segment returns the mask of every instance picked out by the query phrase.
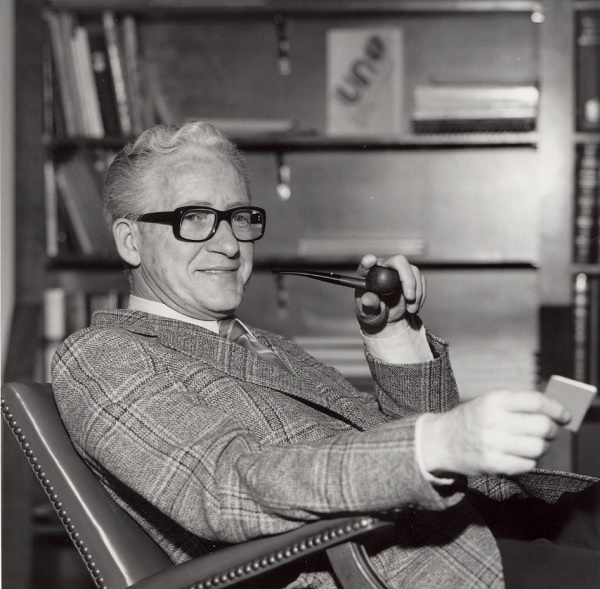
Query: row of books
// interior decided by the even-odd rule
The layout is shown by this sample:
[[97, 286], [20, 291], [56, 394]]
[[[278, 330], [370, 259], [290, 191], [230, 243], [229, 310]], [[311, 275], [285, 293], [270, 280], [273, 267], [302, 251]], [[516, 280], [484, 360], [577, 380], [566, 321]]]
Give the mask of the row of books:
[[576, 16], [576, 44], [575, 49], [576, 71], [576, 125], [578, 131], [589, 131], [596, 132], [600, 131], [600, 9], [577, 11]]
[[48, 11], [47, 16], [51, 53], [47, 58], [47, 67], [50, 71], [49, 79], [52, 90], [47, 92], [52, 121], [51, 133], [55, 136], [100, 138], [106, 136], [127, 137], [137, 134], [154, 122], [153, 106], [144, 79], [139, 53], [139, 42], [135, 18], [130, 15], [118, 17], [111, 11], [79, 18], [71, 13]]
[[45, 378], [49, 378], [51, 361], [58, 345], [70, 334], [90, 326], [92, 314], [97, 310], [106, 309], [127, 308], [128, 293], [117, 290], [110, 290], [103, 292], [90, 292], [80, 291], [68, 292], [60, 287], [45, 289], [43, 297], [43, 320], [44, 364]]
[[600, 387], [600, 276], [594, 276], [579, 272], [574, 281], [574, 336], [573, 340], [574, 348], [574, 378]]
[[573, 256], [576, 263], [586, 264], [600, 262], [600, 143], [590, 143], [577, 146], [576, 151], [575, 194], [574, 237], [574, 249]]
[[106, 167], [114, 156], [111, 151], [104, 150], [88, 151], [79, 151], [67, 159], [56, 163], [49, 161], [45, 163], [46, 183], [46, 219], [47, 253], [50, 257], [65, 253], [102, 257], [116, 257], [116, 250], [113, 239], [103, 220], [102, 186]]

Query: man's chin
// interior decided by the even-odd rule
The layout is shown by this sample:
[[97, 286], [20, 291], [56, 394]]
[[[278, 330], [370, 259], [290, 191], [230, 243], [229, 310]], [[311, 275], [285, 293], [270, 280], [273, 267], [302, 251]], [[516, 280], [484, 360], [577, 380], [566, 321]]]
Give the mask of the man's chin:
[[209, 301], [204, 301], [203, 307], [213, 316], [218, 319], [233, 315], [241, 303], [242, 298], [238, 296], [216, 296]]

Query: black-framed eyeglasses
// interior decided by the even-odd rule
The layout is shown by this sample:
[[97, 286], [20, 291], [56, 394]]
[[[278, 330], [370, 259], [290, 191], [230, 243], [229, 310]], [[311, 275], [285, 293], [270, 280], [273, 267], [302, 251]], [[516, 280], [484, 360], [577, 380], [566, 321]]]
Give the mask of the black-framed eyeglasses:
[[260, 239], [264, 234], [266, 222], [266, 211], [259, 207], [244, 206], [236, 207], [223, 211], [203, 206], [184, 206], [171, 211], [146, 213], [139, 217], [137, 221], [171, 225], [175, 238], [182, 241], [201, 242], [209, 240], [216, 232], [221, 221], [225, 220], [230, 224], [234, 237], [241, 242], [252, 242]]

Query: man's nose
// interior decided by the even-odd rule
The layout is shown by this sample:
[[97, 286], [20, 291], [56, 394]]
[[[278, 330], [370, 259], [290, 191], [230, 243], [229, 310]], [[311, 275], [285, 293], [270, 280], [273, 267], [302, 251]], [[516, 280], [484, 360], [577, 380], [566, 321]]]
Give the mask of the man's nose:
[[225, 220], [221, 220], [214, 235], [207, 243], [210, 249], [224, 254], [230, 257], [235, 256], [239, 251], [239, 243], [235, 236], [234, 236], [232, 228], [229, 222]]

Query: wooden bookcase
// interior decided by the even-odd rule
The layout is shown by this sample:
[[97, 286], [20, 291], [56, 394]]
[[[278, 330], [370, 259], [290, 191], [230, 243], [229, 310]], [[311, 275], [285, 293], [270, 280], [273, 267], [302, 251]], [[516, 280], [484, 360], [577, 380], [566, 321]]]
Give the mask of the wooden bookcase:
[[[575, 266], [572, 257], [574, 201], [575, 145], [599, 139], [597, 134], [575, 132], [574, 24], [577, 10], [598, 8], [598, 2], [494, 0], [384, 0], [327, 2], [290, 0], [242, 2], [119, 0], [23, 0], [17, 3], [17, 217], [30, 220], [17, 226], [18, 247], [16, 332], [25, 333], [17, 318], [29, 318], [28, 344], [39, 359], [34, 366], [18, 368], [22, 348], [11, 350], [6, 379], [45, 378], [41, 326], [33, 321], [48, 288], [59, 288], [69, 295], [126, 290], [120, 264], [114, 257], [64, 252], [47, 256], [48, 169], [78, 153], [121, 148], [126, 138], [115, 136], [95, 138], [57, 136], [49, 124], [48, 39], [44, 22], [46, 11], [65, 11], [86, 21], [110, 9], [118, 16], [132, 15], [137, 23], [143, 59], [157, 69], [162, 101], [173, 119], [228, 117], [291, 119], [298, 125], [290, 133], [241, 135], [234, 138], [249, 155], [255, 201], [269, 210], [268, 236], [256, 247], [256, 272], [243, 309], [253, 323], [294, 337], [316, 355], [339, 348], [333, 358], [359, 386], [366, 386], [364, 372], [349, 369], [355, 362], [356, 344], [351, 335], [351, 303], [340, 305], [340, 292], [291, 278], [276, 284], [269, 268], [318, 267], [352, 272], [359, 257], [356, 250], [374, 236], [399, 234], [413, 261], [427, 272], [430, 286], [424, 320], [456, 348], [457, 375], [471, 395], [484, 384], [501, 387], [501, 376], [514, 386], [540, 385], [552, 372], [573, 376], [573, 278], [582, 271], [597, 276], [597, 266]], [[325, 35], [328, 28], [382, 25], [403, 29], [405, 60], [402, 132], [395, 136], [333, 137], [326, 133], [325, 85]], [[410, 130], [413, 87], [428, 82], [534, 84], [541, 89], [536, 131], [520, 132], [421, 135]], [[41, 582], [32, 564], [44, 554], [65, 563], [63, 539], [51, 519], [30, 514], [44, 500], [9, 439], [4, 458], [12, 472], [4, 477], [4, 546], [19, 551], [19, 559], [5, 552], [3, 579], [6, 588], [25, 589]], [[577, 461], [573, 440], [567, 437], [547, 459], [547, 466], [570, 469]], [[49, 587], [78, 578], [77, 564], [61, 569], [45, 564], [50, 573], [43, 583]], [[284, 169], [291, 171], [291, 198], [283, 200], [277, 190]], [[318, 249], [331, 244], [349, 243], [349, 253]], [[287, 76], [279, 72], [282, 54], [292, 68]], [[317, 299], [325, 314], [309, 313]]]

